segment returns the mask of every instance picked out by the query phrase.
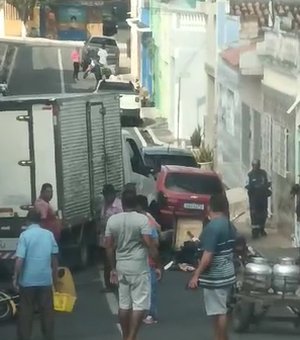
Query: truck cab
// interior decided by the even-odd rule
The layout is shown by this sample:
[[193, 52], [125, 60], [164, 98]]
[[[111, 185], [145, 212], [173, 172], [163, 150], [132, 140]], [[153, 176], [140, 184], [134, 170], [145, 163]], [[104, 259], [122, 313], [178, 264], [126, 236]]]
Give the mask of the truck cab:
[[27, 211], [32, 208], [43, 183], [52, 183], [54, 192], [51, 205], [62, 225], [60, 244], [62, 258], [73, 261], [68, 266], [84, 267], [88, 264], [89, 254], [97, 244], [97, 237], [99, 217], [99, 200], [104, 183], [114, 184], [116, 190], [121, 191], [127, 183], [135, 183], [137, 193], [148, 197], [149, 204], [156, 203], [156, 188], [151, 169], [145, 165], [135, 138], [131, 133], [121, 128], [120, 109], [120, 98], [113, 91], [100, 94], [63, 94], [55, 96], [46, 95], [28, 96], [8, 96], [0, 101], [0, 152], [3, 156], [0, 177], [5, 180], [0, 181], [0, 261], [11, 271], [19, 236], [22, 231], [26, 229], [26, 219]]
[[139, 148], [134, 136], [131, 133], [124, 129], [122, 129], [122, 136], [123, 156], [124, 178], [124, 183], [135, 183], [136, 185], [137, 193], [146, 196], [148, 200], [149, 205], [156, 203], [156, 183], [153, 174], [153, 170], [145, 164]]

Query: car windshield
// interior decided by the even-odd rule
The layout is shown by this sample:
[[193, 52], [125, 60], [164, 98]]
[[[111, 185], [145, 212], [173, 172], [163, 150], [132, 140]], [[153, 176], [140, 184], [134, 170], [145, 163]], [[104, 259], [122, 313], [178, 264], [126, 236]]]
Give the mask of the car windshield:
[[168, 155], [153, 155], [145, 154], [145, 161], [148, 166], [155, 168], [159, 167], [159, 168], [163, 165], [174, 165], [190, 167], [198, 167], [197, 163], [195, 159], [192, 155], [190, 156]]
[[100, 83], [99, 90], [109, 90], [131, 92], [135, 92], [135, 90], [134, 85], [130, 82], [126, 83], [120, 82], [116, 82], [104, 81]]
[[210, 195], [219, 194], [223, 192], [221, 181], [217, 177], [213, 176], [203, 175], [199, 174], [177, 173], [171, 173], [167, 175], [165, 182], [165, 188], [169, 190], [174, 191], [186, 193], [193, 193], [201, 195]]
[[88, 42], [88, 44], [102, 45], [103, 44], [107, 46], [117, 46], [116, 41], [114, 39], [110, 39], [101, 37], [92, 37]]

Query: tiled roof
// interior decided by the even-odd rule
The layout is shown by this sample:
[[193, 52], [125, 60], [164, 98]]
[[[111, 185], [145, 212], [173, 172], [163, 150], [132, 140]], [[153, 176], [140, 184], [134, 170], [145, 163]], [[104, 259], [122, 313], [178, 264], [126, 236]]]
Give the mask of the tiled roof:
[[220, 53], [221, 58], [227, 62], [232, 66], [238, 66], [239, 64], [240, 57], [243, 53], [251, 51], [256, 49], [256, 43], [251, 43], [251, 44], [234, 48], [229, 48]]

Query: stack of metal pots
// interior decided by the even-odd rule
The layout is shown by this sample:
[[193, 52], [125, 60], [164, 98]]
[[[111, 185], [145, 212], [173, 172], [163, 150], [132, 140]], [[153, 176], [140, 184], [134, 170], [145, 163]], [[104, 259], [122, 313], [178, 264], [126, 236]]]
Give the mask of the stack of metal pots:
[[271, 288], [272, 284], [272, 268], [269, 264], [264, 258], [260, 257], [255, 257], [251, 259], [251, 262], [247, 263], [244, 269], [244, 273], [243, 288], [248, 291], [267, 292]]
[[282, 293], [295, 294], [295, 293], [299, 287], [300, 279], [300, 267], [296, 264], [294, 259], [289, 257], [285, 257], [280, 260], [278, 264], [274, 265], [273, 270], [273, 283], [272, 287], [275, 293]]
[[267, 260], [261, 257], [255, 257], [244, 267], [243, 280], [243, 289], [250, 291], [266, 293], [270, 291], [271, 288], [274, 293], [283, 294], [295, 294], [299, 287], [300, 283], [300, 267], [296, 264], [294, 259], [289, 257], [281, 258], [277, 264], [272, 267]]

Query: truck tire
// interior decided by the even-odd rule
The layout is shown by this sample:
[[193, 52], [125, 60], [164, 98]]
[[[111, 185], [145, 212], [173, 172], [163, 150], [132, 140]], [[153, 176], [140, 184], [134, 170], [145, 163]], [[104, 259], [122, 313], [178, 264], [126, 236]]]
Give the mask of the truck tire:
[[78, 263], [77, 267], [80, 269], [84, 269], [88, 266], [89, 262], [89, 247], [87, 242], [85, 238], [83, 238], [78, 246]]

